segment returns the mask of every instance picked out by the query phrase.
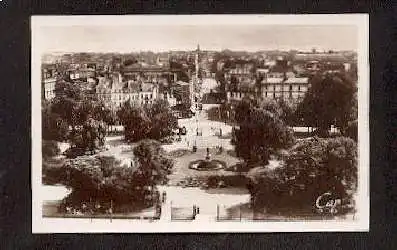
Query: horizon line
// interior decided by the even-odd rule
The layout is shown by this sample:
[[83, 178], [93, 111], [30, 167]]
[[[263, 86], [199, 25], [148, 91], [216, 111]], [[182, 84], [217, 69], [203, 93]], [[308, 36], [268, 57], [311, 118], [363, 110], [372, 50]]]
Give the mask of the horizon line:
[[[105, 54], [109, 53], [124, 54], [135, 53], [150, 52], [155, 53], [178, 52], [195, 52], [195, 49], [191, 50], [183, 49], [179, 49], [157, 50], [152, 50], [149, 49], [145, 50], [121, 51], [52, 51], [42, 52], [42, 54], [66, 54], [89, 53], [105, 53]], [[221, 52], [225, 51], [238, 52], [245, 52], [249, 53], [266, 52], [272, 51], [285, 52], [289, 52], [293, 51], [302, 52], [308, 52], [312, 53], [314, 51], [307, 49], [293, 49], [295, 48], [288, 49], [274, 48], [253, 50], [245, 49], [201, 49], [200, 47], [200, 51], [205, 52]], [[358, 52], [354, 49], [331, 49], [333, 48], [327, 49], [321, 48], [321, 49], [313, 47], [315, 49], [315, 53], [328, 53], [329, 51], [336, 52]]]

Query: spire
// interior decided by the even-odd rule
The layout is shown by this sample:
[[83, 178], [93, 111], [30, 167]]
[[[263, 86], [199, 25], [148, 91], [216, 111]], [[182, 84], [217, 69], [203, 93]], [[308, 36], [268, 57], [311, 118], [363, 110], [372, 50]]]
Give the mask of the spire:
[[197, 46], [197, 51], [200, 51], [200, 47], [198, 43]]

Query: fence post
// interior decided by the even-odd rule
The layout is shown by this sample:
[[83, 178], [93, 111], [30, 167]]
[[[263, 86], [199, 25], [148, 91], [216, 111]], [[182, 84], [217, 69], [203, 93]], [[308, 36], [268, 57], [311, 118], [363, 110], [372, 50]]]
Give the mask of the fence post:
[[240, 202], [239, 210], [239, 212], [240, 222], [242, 218], [242, 213], [241, 208], [242, 204]]
[[173, 216], [172, 205], [172, 201], [170, 201], [170, 215], [171, 213], [170, 217], [171, 221], [173, 220]]
[[252, 211], [253, 216], [252, 218], [253, 222], [256, 218], [256, 216], [255, 215], [256, 211], [255, 207], [254, 200], [251, 201]]
[[112, 218], [113, 208], [113, 203], [111, 199], [110, 210], [110, 222], [112, 222]]
[[219, 221], [219, 204], [217, 204], [217, 221]]
[[92, 200], [91, 196], [89, 202], [90, 216], [91, 214], [90, 218], [90, 222], [92, 223], [93, 217], [93, 207]]

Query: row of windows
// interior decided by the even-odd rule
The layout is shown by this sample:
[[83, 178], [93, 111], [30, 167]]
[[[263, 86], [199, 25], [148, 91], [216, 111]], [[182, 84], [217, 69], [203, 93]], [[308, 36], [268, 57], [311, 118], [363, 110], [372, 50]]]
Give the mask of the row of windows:
[[[153, 99], [153, 94], [142, 94], [140, 95], [141, 99]], [[130, 96], [124, 96], [124, 99], [126, 99], [126, 97], [130, 97], [133, 100], [138, 100], [139, 96], [137, 95], [134, 95]], [[121, 95], [117, 96], [120, 97], [117, 99], [121, 100], [123, 99]]]
[[265, 84], [264, 89], [269, 90], [273, 89], [275, 91], [282, 88], [283, 86], [284, 91], [307, 91], [307, 87], [306, 86], [302, 86], [302, 88], [300, 85], [293, 87], [293, 85], [286, 86], [278, 85], [266, 85]]
[[45, 79], [51, 78], [56, 76], [56, 73], [44, 73], [43, 76], [44, 80]]
[[274, 96], [268, 96], [264, 98], [268, 98], [277, 100], [281, 99], [294, 101], [298, 101], [298, 102], [303, 100], [304, 97], [298, 96], [300, 97], [286, 96], [276, 96], [272, 95]]
[[[296, 99], [300, 99], [304, 97], [304, 93], [303, 92], [299, 93], [295, 92], [264, 92], [263, 95], [263, 97], [275, 98], [282, 97], [286, 97]], [[249, 93], [235, 92], [229, 92], [228, 95], [229, 98], [235, 98], [239, 99], [243, 98], [248, 95], [250, 95]]]
[[96, 92], [99, 94], [126, 94], [133, 93], [135, 92], [125, 91], [121, 89], [116, 89], [112, 91], [105, 89], [98, 89]]
[[[113, 106], [115, 107], [119, 106], [117, 107], [122, 107], [123, 103], [121, 102], [113, 102]], [[139, 103], [144, 104], [152, 104], [153, 102], [154, 101], [147, 100], [143, 100]]]
[[[99, 92], [98, 97], [106, 98], [109, 98], [114, 95], [108, 93], [100, 93]], [[153, 99], [153, 94], [141, 94], [141, 99]], [[124, 100], [125, 98], [125, 97], [129, 97], [133, 99], [138, 99], [139, 95], [137, 94], [135, 95], [124, 95]], [[117, 94], [116, 99], [118, 98], [119, 100], [123, 99], [122, 97], [123, 95], [118, 95]]]
[[242, 98], [247, 95], [246, 93], [238, 92], [229, 92], [231, 98]]
[[286, 96], [292, 98], [298, 98], [302, 97], [303, 99], [304, 95], [303, 93], [283, 92], [266, 92], [262, 95], [265, 97], [272, 97], [274, 98], [282, 96]]
[[250, 69], [243, 69], [245, 70], [239, 69], [232, 69], [227, 73], [232, 74], [250, 74], [252, 73]]
[[44, 94], [45, 99], [51, 99], [55, 97], [55, 95], [54, 91], [50, 91], [52, 90], [48, 91], [45, 91]]

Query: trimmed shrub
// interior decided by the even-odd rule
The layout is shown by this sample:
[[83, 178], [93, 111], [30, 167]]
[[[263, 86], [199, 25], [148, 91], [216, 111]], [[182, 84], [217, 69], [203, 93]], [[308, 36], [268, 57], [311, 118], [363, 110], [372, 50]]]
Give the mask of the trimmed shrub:
[[215, 188], [219, 187], [220, 182], [221, 183], [226, 187], [245, 187], [249, 184], [249, 179], [244, 175], [213, 175], [208, 177], [207, 182], [207, 186], [211, 188]]

